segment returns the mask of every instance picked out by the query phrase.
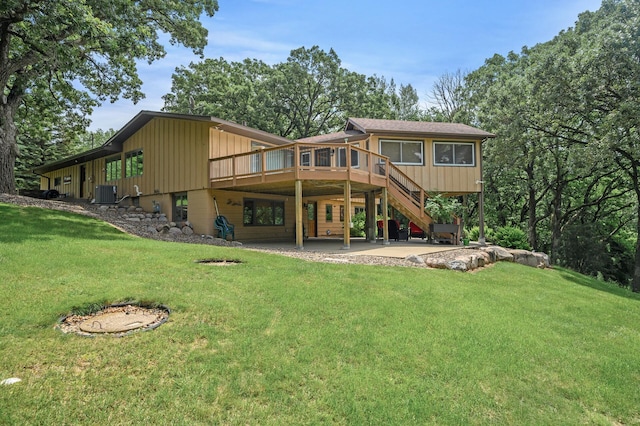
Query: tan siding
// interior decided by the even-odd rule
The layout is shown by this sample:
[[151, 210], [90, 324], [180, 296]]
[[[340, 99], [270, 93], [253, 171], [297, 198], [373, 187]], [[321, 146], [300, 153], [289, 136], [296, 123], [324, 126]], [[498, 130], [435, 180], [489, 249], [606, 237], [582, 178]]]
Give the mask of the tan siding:
[[[425, 161], [423, 166], [412, 166], [398, 165], [399, 169], [418, 184], [428, 191], [457, 193], [474, 192], [478, 192], [480, 188], [475, 182], [480, 179], [480, 141], [475, 141], [476, 149], [476, 166], [472, 167], [462, 167], [458, 166], [450, 167], [433, 165], [433, 138], [420, 139], [424, 141], [424, 157]], [[379, 139], [404, 139], [387, 136], [383, 137], [373, 136], [369, 147], [375, 152], [379, 152]], [[438, 138], [437, 141], [457, 142], [459, 140], [444, 138]], [[410, 137], [406, 139], [415, 140], [419, 138]], [[469, 142], [467, 139], [461, 142]]]
[[[340, 209], [345, 203], [341, 200], [320, 200], [317, 205], [317, 231], [318, 237], [332, 238], [343, 237], [345, 228], [345, 222], [340, 221]], [[360, 201], [352, 199], [351, 216], [355, 215], [355, 207], [365, 207], [363, 200]], [[326, 219], [326, 207], [328, 204], [332, 205], [332, 221], [328, 222]], [[328, 229], [331, 234], [326, 234]]]
[[[219, 213], [227, 218], [229, 222], [235, 226], [235, 235], [237, 240], [257, 242], [264, 241], [294, 241], [295, 219], [295, 201], [293, 197], [289, 197], [273, 196], [265, 194], [257, 194], [241, 192], [225, 191], [211, 191], [210, 195], [212, 213], [210, 221], [212, 224], [216, 214], [213, 204], [213, 196], [215, 196], [218, 206]], [[243, 206], [245, 198], [271, 200], [280, 200], [285, 202], [285, 226], [247, 226], [243, 225]]]

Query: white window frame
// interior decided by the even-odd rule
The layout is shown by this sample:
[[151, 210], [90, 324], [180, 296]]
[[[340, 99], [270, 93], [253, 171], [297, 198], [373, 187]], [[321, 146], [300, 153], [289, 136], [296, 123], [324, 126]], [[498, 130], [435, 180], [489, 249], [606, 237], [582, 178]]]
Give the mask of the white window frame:
[[[475, 142], [446, 141], [433, 141], [433, 162], [434, 166], [461, 167], [476, 167], [476, 146]], [[436, 147], [441, 145], [451, 145], [452, 158], [450, 162], [446, 162], [440, 161], [436, 156]], [[471, 146], [471, 162], [467, 163], [459, 162], [456, 153], [456, 146]]]
[[[399, 144], [408, 143], [414, 144], [419, 143], [421, 146], [421, 150], [420, 155], [421, 156], [417, 157], [418, 161], [412, 162], [408, 162], [403, 158], [398, 162], [390, 161], [394, 164], [400, 165], [419, 166], [424, 166], [424, 140], [398, 139], [379, 139], [379, 153], [382, 155], [386, 155], [382, 150], [383, 143], [397, 143]], [[400, 153], [402, 158], [402, 147], [400, 147]]]

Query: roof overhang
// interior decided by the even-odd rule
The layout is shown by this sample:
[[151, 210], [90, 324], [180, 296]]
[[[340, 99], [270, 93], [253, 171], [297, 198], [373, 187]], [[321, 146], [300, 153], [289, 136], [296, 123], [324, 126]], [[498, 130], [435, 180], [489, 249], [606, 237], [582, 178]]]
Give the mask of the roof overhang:
[[229, 121], [210, 116], [203, 116], [151, 111], [141, 111], [100, 147], [53, 162], [44, 164], [33, 169], [34, 173], [40, 174], [67, 167], [115, 154], [122, 151], [124, 142], [154, 118], [176, 119], [209, 123], [213, 127], [223, 131], [229, 131], [239, 135], [260, 140], [275, 145], [291, 144], [291, 140]]

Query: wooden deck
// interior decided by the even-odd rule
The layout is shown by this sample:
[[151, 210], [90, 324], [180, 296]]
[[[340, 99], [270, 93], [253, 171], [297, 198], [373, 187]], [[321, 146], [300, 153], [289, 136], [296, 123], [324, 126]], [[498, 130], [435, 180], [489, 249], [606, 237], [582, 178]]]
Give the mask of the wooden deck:
[[293, 143], [283, 146], [256, 150], [251, 152], [209, 159], [210, 187], [214, 189], [220, 189], [273, 194], [296, 197], [298, 203], [302, 206], [301, 196], [343, 196], [350, 199], [352, 194], [377, 193], [388, 203], [425, 229], [428, 225], [427, 216], [423, 210], [427, 192], [389, 161], [388, 157], [357, 147], [345, 144], [312, 144]]

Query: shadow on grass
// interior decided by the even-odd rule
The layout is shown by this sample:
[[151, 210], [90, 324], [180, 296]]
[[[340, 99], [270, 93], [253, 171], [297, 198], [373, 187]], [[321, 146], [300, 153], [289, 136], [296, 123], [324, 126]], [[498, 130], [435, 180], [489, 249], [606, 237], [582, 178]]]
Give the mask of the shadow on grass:
[[44, 209], [32, 207], [21, 207], [6, 205], [0, 205], [0, 243], [19, 243], [31, 240], [43, 241], [56, 237], [61, 237], [91, 239], [126, 240], [127, 235], [108, 225], [95, 219], [72, 213]]
[[638, 301], [640, 301], [640, 293], [633, 293], [627, 288], [621, 287], [613, 283], [599, 281], [593, 278], [584, 275], [577, 272], [562, 268], [555, 267], [560, 273], [563, 278], [576, 284], [615, 295]]

